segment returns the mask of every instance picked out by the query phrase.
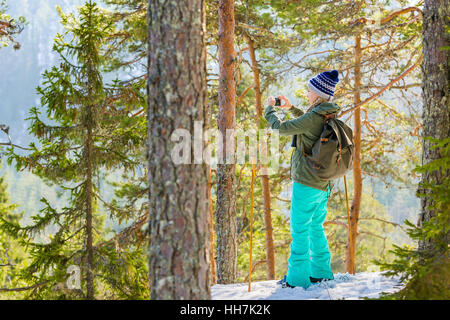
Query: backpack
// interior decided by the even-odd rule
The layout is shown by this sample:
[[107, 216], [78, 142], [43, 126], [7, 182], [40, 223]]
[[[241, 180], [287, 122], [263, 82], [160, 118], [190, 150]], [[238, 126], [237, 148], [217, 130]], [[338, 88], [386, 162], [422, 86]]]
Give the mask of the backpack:
[[354, 148], [353, 133], [352, 129], [339, 119], [336, 118], [336, 113], [323, 116], [325, 123], [320, 137], [313, 145], [311, 155], [306, 154], [302, 140], [303, 152], [306, 158], [307, 165], [314, 175], [324, 180], [330, 180], [339, 178], [345, 175], [352, 167], [354, 155]]

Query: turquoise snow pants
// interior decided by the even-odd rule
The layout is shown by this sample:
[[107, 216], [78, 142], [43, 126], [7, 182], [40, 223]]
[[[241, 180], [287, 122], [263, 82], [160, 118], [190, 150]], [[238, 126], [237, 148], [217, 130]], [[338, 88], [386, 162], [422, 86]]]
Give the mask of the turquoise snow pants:
[[[324, 232], [323, 224], [326, 218], [327, 210], [328, 193], [293, 181], [292, 197], [290, 210], [291, 224], [290, 228], [292, 237], [290, 249], [291, 250], [288, 262], [288, 271], [286, 280], [290, 285], [308, 288], [311, 284], [309, 277], [333, 279], [333, 275], [330, 264], [331, 257], [326, 236]], [[327, 190], [331, 191], [329, 185]]]

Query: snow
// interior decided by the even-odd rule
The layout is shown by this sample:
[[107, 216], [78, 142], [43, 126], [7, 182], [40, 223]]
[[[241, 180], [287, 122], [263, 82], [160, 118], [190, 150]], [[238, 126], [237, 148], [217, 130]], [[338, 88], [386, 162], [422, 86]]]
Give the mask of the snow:
[[278, 280], [252, 282], [251, 287], [251, 292], [248, 292], [248, 283], [229, 284], [223, 285], [219, 284], [212, 287], [211, 292], [213, 300], [355, 300], [365, 298], [378, 298], [382, 292], [387, 293], [392, 293], [399, 290], [403, 287], [399, 282], [398, 278], [383, 276], [382, 272], [363, 272], [352, 275], [347, 273], [343, 274], [334, 274], [334, 280], [321, 283], [315, 284], [306, 289], [300, 287], [290, 288], [282, 288], [280, 284], [276, 284]]

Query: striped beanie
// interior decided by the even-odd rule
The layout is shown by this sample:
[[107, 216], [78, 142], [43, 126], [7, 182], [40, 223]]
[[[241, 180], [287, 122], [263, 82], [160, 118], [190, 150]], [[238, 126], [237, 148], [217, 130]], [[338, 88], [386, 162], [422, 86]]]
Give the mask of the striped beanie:
[[307, 85], [310, 90], [315, 93], [319, 96], [328, 100], [334, 96], [335, 85], [339, 82], [338, 76], [339, 74], [337, 70], [333, 70], [331, 71], [326, 71], [309, 80]]

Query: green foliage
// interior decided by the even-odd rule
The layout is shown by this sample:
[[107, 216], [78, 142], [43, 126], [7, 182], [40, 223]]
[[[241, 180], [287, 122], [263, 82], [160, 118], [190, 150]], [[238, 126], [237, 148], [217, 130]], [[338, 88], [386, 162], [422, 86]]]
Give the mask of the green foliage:
[[[29, 119], [30, 123], [29, 132], [37, 138], [39, 143], [30, 143], [31, 152], [27, 155], [17, 154], [13, 147], [8, 150], [8, 164], [15, 162], [17, 170], [28, 169], [48, 183], [60, 186], [62, 195], [67, 197], [67, 203], [60, 208], [54, 206], [46, 198], [40, 199], [44, 206], [40, 213], [33, 216], [30, 225], [22, 226], [18, 223], [1, 219], [1, 228], [26, 245], [32, 261], [21, 273], [22, 280], [30, 284], [46, 283], [32, 292], [33, 298], [76, 299], [84, 297], [87, 256], [88, 216], [93, 213], [94, 270], [95, 284], [98, 298], [105, 294], [103, 290], [107, 290], [108, 297], [129, 298], [145, 297], [146, 282], [141, 280], [146, 273], [140, 249], [130, 242], [125, 248], [117, 244], [118, 235], [107, 241], [108, 230], [104, 226], [106, 214], [100, 211], [99, 201], [107, 210], [112, 207], [100, 197], [100, 185], [95, 183], [105, 171], [120, 170], [133, 173], [138, 165], [135, 157], [141, 156], [139, 148], [142, 142], [142, 118], [130, 116], [126, 98], [131, 90], [124, 88], [116, 81], [109, 86], [104, 84], [101, 71], [104, 60], [102, 52], [106, 37], [113, 29], [113, 22], [101, 12], [94, 2], [88, 1], [79, 11], [79, 17], [60, 11], [61, 21], [67, 32], [56, 36], [53, 49], [60, 57], [60, 64], [44, 72], [42, 85], [37, 90], [41, 98], [41, 106], [31, 108]], [[67, 290], [64, 283], [68, 276], [67, 271], [70, 264], [81, 267], [83, 278], [80, 290]], [[117, 217], [115, 210], [109, 210], [111, 219], [129, 220], [132, 213], [125, 217]], [[122, 274], [117, 278], [111, 277], [110, 271], [119, 268], [112, 275]], [[138, 282], [130, 283], [130, 278]]]
[[[355, 49], [355, 35], [361, 36], [362, 57], [361, 72], [363, 76], [361, 86], [358, 90], [362, 100], [373, 95], [393, 78], [400, 74], [419, 59], [421, 44], [419, 35], [421, 24], [420, 16], [417, 12], [395, 15], [393, 19], [383, 24], [359, 23], [358, 19], [372, 19], [385, 18], [409, 5], [404, 1], [398, 1], [394, 4], [384, 0], [338, 2], [340, 4], [331, 4], [325, 0], [311, 0], [298, 2], [286, 1], [272, 1], [271, 7], [279, 23], [285, 26], [292, 26], [303, 42], [291, 48], [289, 54], [297, 54], [299, 59], [285, 58], [289, 62], [275, 68], [286, 70], [296, 70], [300, 73], [306, 71], [304, 77], [298, 80], [304, 81], [319, 72], [332, 69], [340, 70], [340, 81], [336, 88], [334, 101], [344, 109], [353, 105], [355, 94], [355, 85], [352, 73], [347, 71], [354, 69]], [[403, 84], [397, 83], [390, 89], [391, 93], [383, 95], [362, 107], [362, 152], [361, 167], [365, 176], [375, 177], [390, 186], [409, 186], [415, 183], [416, 176], [410, 173], [415, 164], [420, 160], [417, 145], [417, 134], [413, 135], [418, 125], [416, 119], [420, 116], [414, 108], [414, 94], [403, 94], [408, 88]], [[269, 65], [285, 60], [277, 57], [281, 54], [275, 50], [275, 55], [267, 61]], [[418, 76], [415, 71], [404, 79], [414, 83]], [[397, 89], [401, 90], [402, 100], [397, 97]], [[351, 114], [343, 120], [348, 121], [354, 115]], [[284, 76], [278, 72], [277, 78]], [[391, 94], [395, 96], [392, 101]]]
[[426, 137], [433, 145], [430, 150], [438, 149], [441, 157], [414, 169], [417, 172], [422, 174], [433, 173], [443, 177], [441, 182], [431, 179], [420, 184], [423, 192], [418, 192], [416, 196], [428, 198], [426, 209], [433, 213], [430, 219], [416, 226], [409, 221], [405, 221], [408, 228], [407, 233], [419, 246], [396, 246], [392, 252], [396, 255], [394, 262], [376, 261], [386, 271], [386, 275], [400, 275], [402, 280], [406, 282], [405, 288], [399, 292], [385, 298], [406, 299], [441, 299], [448, 300], [450, 296], [450, 263], [449, 256], [450, 200], [450, 177], [449, 173], [450, 167], [450, 137], [441, 140], [430, 137]]
[[[366, 186], [362, 196], [361, 211], [359, 219], [357, 244], [356, 259], [356, 272], [360, 272], [373, 270], [373, 260], [377, 258], [383, 257], [388, 260], [392, 259], [388, 251], [392, 247], [393, 243], [391, 238], [393, 233], [398, 232], [401, 226], [393, 222], [391, 217], [387, 213], [386, 207], [374, 198], [369, 186]], [[345, 264], [348, 232], [345, 194], [339, 184], [329, 201], [327, 217], [325, 224], [325, 228], [332, 256], [331, 264], [334, 272], [345, 273]], [[347, 180], [347, 188], [351, 190], [352, 186], [352, 180]], [[352, 202], [351, 195], [349, 195], [349, 204]]]
[[[388, 251], [392, 246], [391, 236], [401, 228], [398, 224], [394, 223], [387, 213], [386, 208], [377, 201], [369, 185], [365, 185], [362, 202], [357, 250], [357, 272], [371, 270], [373, 260], [384, 256], [389, 260], [391, 256]], [[281, 155], [279, 172], [270, 176], [272, 217], [276, 262], [276, 277], [281, 278], [287, 271], [287, 262], [289, 255], [291, 238], [289, 220], [290, 194], [289, 163], [292, 150], [290, 146], [292, 136], [280, 136]], [[237, 185], [236, 192], [238, 196], [236, 202], [236, 208], [238, 228], [238, 271], [237, 278], [238, 282], [243, 282], [248, 275], [250, 244], [250, 199], [251, 165], [237, 165], [235, 181]], [[325, 228], [332, 256], [332, 267], [334, 272], [345, 272], [345, 263], [347, 240], [347, 216], [344, 190], [342, 181], [336, 181], [336, 185], [329, 200], [328, 206], [327, 223]], [[257, 264], [251, 276], [254, 281], [267, 280], [265, 264], [266, 250], [263, 199], [262, 188], [259, 179], [256, 179], [254, 193], [253, 264]], [[242, 106], [236, 109], [237, 128], [244, 130], [257, 129], [256, 110], [254, 102], [255, 96], [253, 91], [249, 91], [247, 95], [242, 99]], [[253, 81], [250, 71], [244, 70], [241, 75], [241, 82], [237, 89], [238, 97]], [[211, 121], [217, 117], [218, 105], [214, 103], [211, 107]], [[213, 204], [215, 199], [215, 177], [213, 173]], [[352, 179], [348, 179], [348, 189], [352, 191]], [[294, 117], [293, 111], [286, 114], [286, 119]], [[210, 96], [214, 96], [215, 88], [211, 87]], [[349, 204], [352, 200], [352, 194], [349, 193]], [[263, 127], [268, 127], [263, 120]], [[307, 109], [301, 105], [302, 110]]]
[[[351, 27], [349, 23], [359, 17], [367, 16], [367, 7], [360, 7], [358, 1], [332, 6], [326, 1], [273, 1], [269, 3], [265, 1], [239, 1], [235, 3], [236, 25], [237, 59], [239, 66], [236, 73], [237, 92], [240, 102], [236, 109], [237, 128], [245, 130], [256, 129], [257, 125], [254, 90], [250, 90], [243, 96], [244, 91], [254, 83], [249, 60], [242, 56], [247, 44], [243, 35], [249, 35], [255, 42], [263, 96], [269, 94], [274, 95], [283, 90], [299, 99], [300, 108], [307, 110], [305, 82], [302, 78], [294, 83], [288, 83], [288, 71], [294, 70], [299, 73], [306, 71], [308, 76], [329, 69], [347, 70], [353, 66], [353, 52], [350, 47], [354, 34], [361, 31], [357, 26]], [[418, 158], [417, 148], [413, 148], [406, 129], [414, 123], [414, 118], [387, 108], [380, 103], [367, 105], [369, 123], [364, 128], [362, 169], [367, 175], [379, 178], [387, 184], [397, 181], [406, 185], [410, 182], [401, 173]], [[388, 251], [392, 245], [392, 235], [397, 234], [401, 226], [393, 222], [368, 185], [364, 183], [357, 251], [357, 272], [370, 269], [373, 260], [382, 256], [391, 259]], [[281, 277], [286, 273], [290, 239], [289, 220], [289, 185], [290, 137], [280, 136], [282, 148], [279, 173], [270, 176], [273, 224], [276, 252], [276, 276]], [[335, 272], [344, 272], [347, 241], [347, 217], [343, 184], [333, 190], [333, 194], [329, 200], [326, 231], [332, 253], [332, 267]], [[251, 167], [236, 166], [237, 196], [236, 204], [238, 220], [238, 281], [244, 281], [248, 273], [249, 235], [249, 198]], [[265, 260], [265, 236], [261, 187], [257, 178], [255, 189], [255, 203], [253, 263]], [[213, 48], [217, 43], [217, 1], [209, 1], [207, 5], [208, 44]], [[339, 98], [337, 103], [343, 107], [353, 99], [352, 82], [345, 76], [339, 84], [336, 94]], [[212, 76], [208, 86], [210, 101], [210, 123], [215, 123], [218, 113], [217, 89], [218, 81]], [[259, 263], [253, 274], [253, 280], [266, 280], [265, 263]], [[366, 65], [370, 65], [380, 51], [364, 57]], [[213, 51], [207, 56], [210, 63], [218, 63]], [[328, 41], [321, 38], [333, 39], [337, 46], [327, 45]], [[371, 1], [372, 7], [386, 1]], [[319, 55], [307, 55], [316, 51], [326, 53]], [[369, 39], [369, 31], [364, 29], [364, 35]], [[404, 148], [407, 152], [396, 150], [392, 147]], [[296, 53], [302, 58], [293, 62]], [[287, 113], [286, 120], [296, 115]], [[323, 44], [326, 50], [316, 49]], [[268, 127], [264, 120], [261, 127]], [[348, 187], [352, 191], [351, 178]], [[397, 160], [399, 154], [405, 156]], [[395, 155], [394, 162], [390, 154]], [[352, 195], [349, 191], [350, 204]], [[272, 90], [268, 92], [269, 85]]]
[[[92, 121], [98, 130], [94, 142], [96, 153], [95, 167], [96, 227], [96, 299], [140, 299], [148, 297], [147, 261], [147, 234], [144, 227], [148, 210], [147, 200], [148, 190], [145, 163], [146, 110], [147, 0], [103, 0], [109, 9], [97, 9], [90, 24], [71, 15], [60, 14], [68, 36], [57, 35], [54, 50], [60, 56], [61, 64], [45, 72], [43, 85], [38, 89], [42, 106], [30, 109], [30, 133], [39, 139], [39, 144], [31, 144], [32, 152], [26, 156], [10, 152], [11, 159], [19, 170], [30, 169], [43, 180], [61, 190], [61, 199], [46, 192], [42, 210], [23, 227], [15, 220], [6, 219], [3, 229], [11, 239], [19, 238], [31, 248], [29, 265], [41, 272], [31, 276], [33, 269], [29, 266], [11, 287], [31, 285], [46, 280], [61, 284], [66, 276], [66, 265], [73, 263], [78, 264], [84, 253], [82, 234], [70, 238], [83, 224], [83, 212], [76, 206], [83, 203], [83, 190], [76, 186], [83, 181], [84, 167], [82, 149], [84, 135], [79, 126], [83, 121], [83, 106], [94, 105]], [[255, 41], [263, 94], [271, 86], [285, 87], [286, 71], [311, 74], [333, 67], [342, 70], [350, 70], [353, 59], [351, 44], [354, 33], [361, 31], [361, 27], [349, 28], [349, 21], [367, 15], [367, 6], [359, 1], [350, 1], [338, 6], [325, 1], [236, 1], [236, 41], [239, 67], [236, 71], [238, 97], [254, 82], [243, 53], [247, 45], [243, 35], [247, 34]], [[369, 175], [405, 182], [402, 172], [417, 160], [418, 148], [407, 134], [416, 126], [415, 116], [387, 108], [379, 102], [366, 105], [372, 127], [363, 126], [363, 170]], [[367, 270], [372, 259], [386, 254], [378, 248], [388, 249], [391, 244], [389, 238], [393, 229], [385, 210], [368, 190], [365, 183], [362, 206], [357, 257], [357, 271]], [[280, 172], [270, 177], [277, 278], [286, 273], [290, 239], [288, 212], [289, 200], [285, 193], [289, 186], [290, 137], [281, 137], [282, 155]], [[250, 167], [237, 166], [236, 177], [239, 252], [238, 257], [238, 281], [243, 281], [248, 273], [250, 201], [248, 195], [251, 173]], [[265, 238], [262, 189], [256, 178], [253, 262], [265, 260]], [[333, 270], [342, 273], [347, 239], [346, 227], [341, 224], [329, 223], [326, 228], [332, 255]], [[246, 130], [257, 127], [254, 90], [249, 90], [237, 107], [237, 127]], [[208, 62], [217, 63], [217, 56], [212, 52], [217, 41], [217, 1], [206, 1]], [[364, 58], [369, 74], [371, 66], [395, 76], [406, 68], [406, 63], [393, 63], [388, 59], [381, 59], [383, 51], [374, 51]], [[329, 203], [328, 220], [346, 224], [345, 196], [341, 187], [336, 189]], [[211, 71], [208, 75], [209, 117], [211, 126], [215, 126], [218, 111], [217, 90], [218, 82]], [[32, 293], [31, 297], [69, 299], [82, 297], [81, 293], [64, 290], [53, 290], [46, 286]], [[419, 24], [402, 19], [393, 32], [402, 40], [415, 36]], [[352, 101], [353, 88], [348, 76], [339, 84], [339, 104], [344, 105]], [[402, 56], [409, 58], [416, 49], [416, 41], [410, 41], [391, 57], [396, 61]], [[318, 51], [321, 44], [333, 46], [325, 55], [313, 55], [298, 61], [290, 61], [293, 56]], [[106, 178], [110, 178], [115, 198], [110, 202], [100, 195]], [[124, 229], [112, 237], [103, 226], [107, 212], [109, 220]], [[266, 280], [265, 263], [260, 263], [253, 274], [253, 280]], [[103, 73], [117, 74], [119, 79], [106, 86], [103, 81]], [[306, 105], [305, 91], [303, 87], [294, 94]], [[29, 201], [23, 201], [26, 211], [33, 212], [37, 206]], [[33, 200], [40, 191], [33, 189], [27, 197]], [[94, 74], [84, 67], [90, 61], [95, 68]], [[84, 45], [88, 38], [93, 40], [94, 46]], [[381, 6], [387, 1], [369, 1]], [[375, 40], [369, 36], [370, 30], [364, 30], [367, 39]], [[399, 154], [404, 156], [400, 159], [389, 157]], [[93, 85], [85, 86], [88, 77]], [[366, 88], [363, 94], [371, 94], [370, 90]], [[85, 95], [91, 89], [93, 94]]]
[[[0, 299], [13, 299], [20, 298], [20, 295], [15, 293], [7, 296], [6, 294], [1, 291], [2, 288], [7, 287], [15, 286], [19, 284], [18, 277], [18, 271], [20, 267], [22, 267], [26, 260], [26, 253], [16, 238], [12, 237], [2, 230], [0, 228]], [[7, 185], [4, 176], [0, 176], [0, 218], [17, 223], [22, 218], [23, 213], [17, 211], [17, 205], [11, 203], [7, 191]]]

